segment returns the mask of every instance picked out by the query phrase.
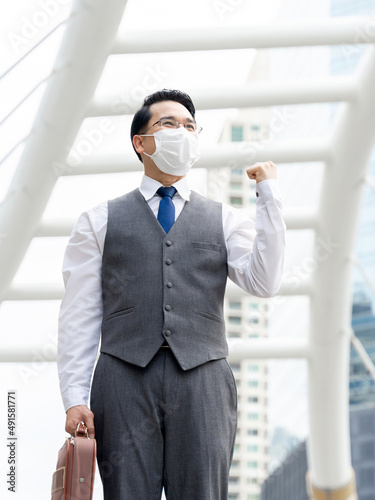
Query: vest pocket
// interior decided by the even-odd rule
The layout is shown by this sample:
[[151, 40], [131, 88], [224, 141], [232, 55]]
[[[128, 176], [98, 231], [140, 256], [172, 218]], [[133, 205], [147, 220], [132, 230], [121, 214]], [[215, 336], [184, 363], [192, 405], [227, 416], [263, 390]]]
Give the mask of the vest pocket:
[[124, 315], [128, 314], [133, 312], [135, 308], [134, 307], [130, 307], [119, 311], [114, 312], [108, 315], [105, 319], [107, 320]]
[[197, 311], [197, 315], [201, 316], [202, 317], [216, 322], [220, 324], [223, 324], [223, 321], [218, 317], [214, 315], [200, 311]]
[[192, 246], [195, 248], [204, 250], [208, 250], [220, 252], [221, 248], [221, 244], [210, 243], [202, 242], [192, 242]]

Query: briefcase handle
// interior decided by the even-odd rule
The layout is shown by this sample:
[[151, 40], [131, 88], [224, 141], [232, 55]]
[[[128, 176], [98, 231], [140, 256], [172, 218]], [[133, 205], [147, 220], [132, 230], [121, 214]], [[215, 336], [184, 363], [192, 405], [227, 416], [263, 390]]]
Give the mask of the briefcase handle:
[[79, 422], [77, 425], [77, 427], [75, 433], [75, 437], [79, 436], [88, 438], [88, 430], [84, 422]]

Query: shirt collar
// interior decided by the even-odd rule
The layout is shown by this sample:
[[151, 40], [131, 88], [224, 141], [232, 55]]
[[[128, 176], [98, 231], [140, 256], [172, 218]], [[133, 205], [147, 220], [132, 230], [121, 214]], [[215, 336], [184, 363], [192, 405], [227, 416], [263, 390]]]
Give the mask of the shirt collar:
[[[143, 175], [139, 190], [147, 202], [155, 195], [157, 190], [163, 185], [155, 180], [145, 175]], [[190, 190], [188, 185], [188, 181], [186, 176], [173, 184], [177, 191], [178, 195], [186, 201], [190, 201]]]

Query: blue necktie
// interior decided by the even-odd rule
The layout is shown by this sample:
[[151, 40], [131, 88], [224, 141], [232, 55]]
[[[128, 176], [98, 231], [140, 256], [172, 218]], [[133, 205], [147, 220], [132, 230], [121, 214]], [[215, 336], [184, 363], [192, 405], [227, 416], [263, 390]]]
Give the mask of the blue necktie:
[[172, 199], [177, 191], [175, 187], [162, 187], [157, 190], [157, 194], [163, 198], [160, 201], [157, 219], [163, 228], [166, 233], [168, 233], [174, 223], [175, 219], [175, 208]]

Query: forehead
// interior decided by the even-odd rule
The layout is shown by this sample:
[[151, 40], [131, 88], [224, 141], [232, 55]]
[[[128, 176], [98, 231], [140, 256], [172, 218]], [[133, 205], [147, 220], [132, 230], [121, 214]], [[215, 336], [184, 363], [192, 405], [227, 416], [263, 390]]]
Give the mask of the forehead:
[[172, 117], [176, 118], [177, 120], [192, 119], [192, 116], [186, 107], [179, 103], [174, 101], [163, 101], [154, 104], [150, 106], [151, 117], [150, 121], [154, 121], [159, 119], [165, 116]]

